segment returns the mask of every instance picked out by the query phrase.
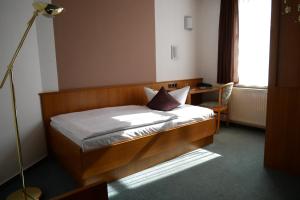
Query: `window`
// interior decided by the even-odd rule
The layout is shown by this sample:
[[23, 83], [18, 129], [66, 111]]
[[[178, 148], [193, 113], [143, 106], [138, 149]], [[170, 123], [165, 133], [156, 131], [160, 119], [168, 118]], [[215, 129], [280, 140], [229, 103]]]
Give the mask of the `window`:
[[269, 55], [270, 37], [271, 9], [271, 0], [239, 0], [239, 56], [238, 63], [239, 85], [247, 86], [262, 87], [266, 87], [268, 84]]

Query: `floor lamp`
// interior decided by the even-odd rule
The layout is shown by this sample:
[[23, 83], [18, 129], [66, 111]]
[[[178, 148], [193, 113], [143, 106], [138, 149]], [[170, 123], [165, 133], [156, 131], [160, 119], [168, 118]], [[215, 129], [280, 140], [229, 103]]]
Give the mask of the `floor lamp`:
[[0, 89], [2, 89], [8, 77], [9, 79], [11, 95], [11, 99], [14, 113], [13, 112], [15, 131], [16, 131], [17, 153], [18, 153], [19, 173], [21, 177], [22, 183], [22, 189], [19, 190], [11, 194], [7, 197], [8, 200], [15, 199], [39, 199], [42, 193], [40, 189], [35, 187], [27, 187], [25, 186], [23, 162], [21, 145], [19, 131], [17, 112], [16, 101], [13, 74], [14, 63], [21, 49], [30, 29], [34, 22], [36, 18], [39, 14], [42, 14], [50, 16], [54, 16], [61, 13], [63, 10], [63, 8], [58, 6], [41, 2], [33, 2], [34, 11], [33, 15], [28, 22], [27, 27], [18, 45], [8, 66], [7, 65], [7, 70], [2, 80], [0, 85]]

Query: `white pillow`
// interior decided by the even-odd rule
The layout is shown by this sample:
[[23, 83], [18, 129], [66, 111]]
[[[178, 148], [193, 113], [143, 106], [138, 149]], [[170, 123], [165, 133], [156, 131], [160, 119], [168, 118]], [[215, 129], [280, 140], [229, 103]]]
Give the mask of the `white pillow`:
[[144, 91], [147, 97], [148, 102], [150, 102], [154, 96], [159, 92], [157, 91], [156, 91], [150, 88], [146, 87], [144, 87]]
[[[179, 102], [181, 106], [185, 104], [187, 97], [188, 94], [190, 89], [190, 86], [186, 86], [186, 87], [169, 92], [169, 94]], [[147, 97], [148, 101], [151, 101], [154, 96], [159, 92], [150, 88], [144, 87], [144, 90]]]
[[190, 86], [188, 86], [169, 92], [169, 94], [177, 100], [180, 104], [181, 105], [185, 105], [186, 100], [190, 89]]

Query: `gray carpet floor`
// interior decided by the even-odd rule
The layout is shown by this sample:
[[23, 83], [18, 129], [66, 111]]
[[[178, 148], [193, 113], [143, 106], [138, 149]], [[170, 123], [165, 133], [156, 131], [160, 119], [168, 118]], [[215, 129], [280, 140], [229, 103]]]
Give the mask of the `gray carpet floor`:
[[[206, 150], [221, 155], [221, 156], [199, 164], [174, 174], [157, 179], [149, 183], [133, 188], [128, 187], [121, 182], [116, 182], [110, 185], [118, 192], [109, 198], [112, 200], [170, 200], [230, 200], [300, 200], [300, 181], [299, 177], [293, 177], [283, 173], [266, 169], [263, 166], [264, 136], [264, 131], [257, 129], [235, 126], [221, 128], [223, 129], [215, 137], [214, 143], [204, 148]], [[74, 181], [62, 168], [54, 159], [47, 158], [25, 172], [27, 185], [39, 186], [43, 192], [43, 199], [47, 199], [73, 189], [77, 186]], [[4, 199], [10, 193], [20, 187], [20, 182], [18, 176], [0, 187], [0, 199]]]

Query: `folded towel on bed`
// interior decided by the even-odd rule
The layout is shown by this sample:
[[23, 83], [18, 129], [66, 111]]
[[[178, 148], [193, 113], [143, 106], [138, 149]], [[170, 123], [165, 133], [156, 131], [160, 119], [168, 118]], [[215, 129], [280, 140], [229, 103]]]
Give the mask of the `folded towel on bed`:
[[51, 118], [51, 123], [58, 125], [63, 124], [64, 128], [76, 135], [78, 138], [83, 140], [114, 132], [160, 123], [175, 119], [177, 116], [173, 114], [161, 111], [158, 111], [150, 109], [145, 106], [130, 105], [128, 106], [110, 107], [79, 112], [77, 112], [59, 115]]

